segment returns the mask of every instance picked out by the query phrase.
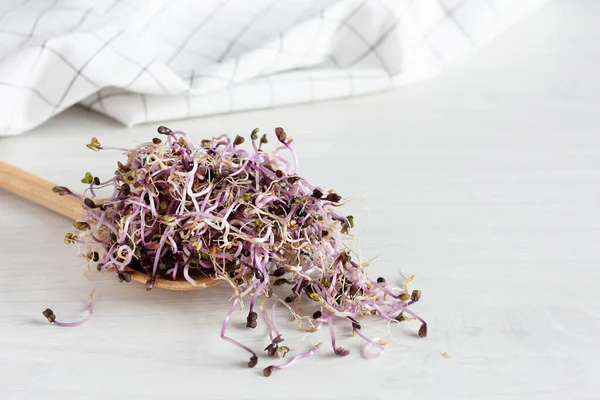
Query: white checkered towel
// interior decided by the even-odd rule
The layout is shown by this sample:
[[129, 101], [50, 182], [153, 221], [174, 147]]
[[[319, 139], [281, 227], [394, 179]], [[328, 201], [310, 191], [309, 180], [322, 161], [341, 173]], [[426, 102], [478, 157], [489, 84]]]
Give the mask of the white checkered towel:
[[432, 76], [451, 60], [483, 44], [546, 0], [153, 0], [1, 0], [0, 5], [0, 135], [18, 134], [34, 127], [66, 108], [77, 103], [130, 125], [148, 122], [356, 96], [416, 81]]

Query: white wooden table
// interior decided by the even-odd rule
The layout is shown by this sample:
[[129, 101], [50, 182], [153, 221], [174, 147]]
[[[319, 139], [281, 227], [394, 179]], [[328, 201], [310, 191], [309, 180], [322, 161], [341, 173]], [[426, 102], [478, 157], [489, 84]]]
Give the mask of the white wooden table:
[[[259, 372], [268, 363], [263, 357], [256, 369], [245, 368], [246, 354], [219, 339], [220, 323], [228, 307], [229, 289], [223, 286], [192, 293], [146, 292], [141, 284], [121, 284], [112, 276], [91, 272], [88, 277], [74, 249], [61, 242], [70, 221], [0, 191], [0, 391], [2, 399], [320, 399], [483, 398], [600, 399], [600, 88], [600, 2], [592, 0], [556, 0], [481, 51], [428, 83], [361, 99], [167, 123], [190, 133], [196, 140], [224, 131], [246, 135], [257, 125], [267, 132], [280, 125], [294, 136], [303, 175], [346, 196], [360, 197], [348, 208], [355, 216], [363, 258], [376, 257], [369, 274], [399, 282], [401, 271], [418, 274], [413, 286], [423, 290], [421, 302], [414, 308], [429, 321], [429, 338], [416, 338], [418, 324], [392, 325], [395, 340], [378, 360], [360, 358], [361, 341], [340, 330], [341, 344], [353, 352], [346, 359], [334, 356], [326, 342], [317, 355], [266, 379]], [[91, 136], [98, 136], [103, 143], [132, 144], [153, 137], [155, 126], [128, 128], [76, 107], [23, 136], [0, 139], [0, 159], [59, 183], [76, 187], [85, 170], [107, 175], [114, 170], [114, 153], [91, 153], [85, 146]], [[83, 315], [87, 294], [96, 287], [95, 316], [82, 328], [64, 329], [49, 325], [40, 313], [49, 306], [65, 321]], [[302, 337], [281, 310], [276, 319], [289, 345], [299, 352], [328, 337], [325, 331]], [[242, 328], [244, 314], [237, 314], [230, 333], [257, 348], [266, 344], [264, 326], [249, 332]], [[385, 326], [377, 324], [362, 328], [372, 336], [385, 334]]]

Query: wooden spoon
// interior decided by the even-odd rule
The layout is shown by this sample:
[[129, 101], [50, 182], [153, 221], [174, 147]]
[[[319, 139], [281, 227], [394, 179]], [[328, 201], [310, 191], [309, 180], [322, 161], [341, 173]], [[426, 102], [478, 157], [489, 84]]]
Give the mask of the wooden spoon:
[[[51, 190], [56, 185], [35, 175], [0, 161], [0, 187], [20, 197], [24, 198], [66, 217], [73, 220], [77, 220], [83, 216], [84, 211], [79, 201], [71, 196], [59, 196]], [[172, 290], [183, 291], [200, 289], [216, 285], [220, 281], [207, 277], [198, 278], [194, 286], [186, 280], [168, 280], [157, 278], [154, 285], [156, 287]], [[146, 275], [136, 271], [130, 270], [132, 279], [138, 282], [145, 284], [148, 279]]]

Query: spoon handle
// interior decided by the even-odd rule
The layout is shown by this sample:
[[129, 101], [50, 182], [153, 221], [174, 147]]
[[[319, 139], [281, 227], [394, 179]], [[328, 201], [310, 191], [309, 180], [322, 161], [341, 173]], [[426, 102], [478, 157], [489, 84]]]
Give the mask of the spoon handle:
[[68, 218], [75, 220], [82, 215], [82, 207], [78, 200], [70, 196], [60, 196], [52, 191], [54, 184], [35, 175], [0, 161], [0, 188], [4, 189], [18, 196], [33, 202]]

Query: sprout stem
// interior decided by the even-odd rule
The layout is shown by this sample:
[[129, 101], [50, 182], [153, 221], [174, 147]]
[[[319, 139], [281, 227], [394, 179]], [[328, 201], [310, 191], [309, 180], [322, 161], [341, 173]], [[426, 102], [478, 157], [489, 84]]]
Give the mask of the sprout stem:
[[288, 368], [294, 364], [295, 364], [297, 360], [308, 357], [312, 356], [318, 349], [322, 343], [320, 342], [314, 346], [308, 351], [304, 353], [301, 353], [295, 356], [286, 363], [281, 365], [271, 365], [262, 370], [265, 377], [271, 376], [273, 370], [280, 370]]
[[[235, 340], [230, 337], [226, 336], [227, 323], [235, 308], [238, 303], [238, 299], [235, 299], [232, 304], [230, 309], [223, 321], [221, 332], [221, 338], [250, 353], [251, 355], [249, 366], [253, 361], [259, 359], [256, 353], [248, 347]], [[253, 368], [256, 363], [254, 362]]]

